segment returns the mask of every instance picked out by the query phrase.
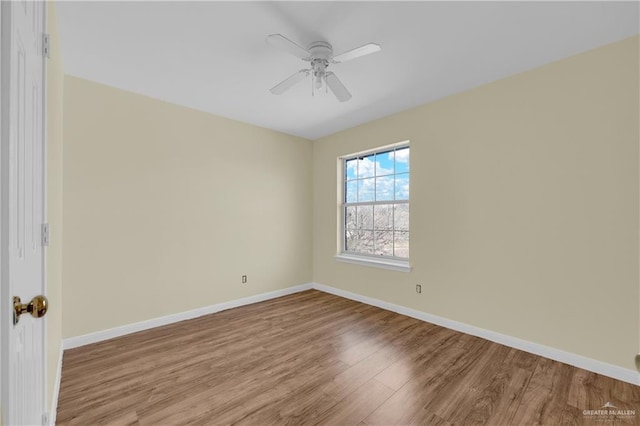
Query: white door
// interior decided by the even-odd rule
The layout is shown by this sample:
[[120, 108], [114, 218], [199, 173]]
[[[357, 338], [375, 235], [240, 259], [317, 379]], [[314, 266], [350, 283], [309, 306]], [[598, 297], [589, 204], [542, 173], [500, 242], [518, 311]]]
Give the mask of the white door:
[[44, 295], [44, 256], [41, 231], [44, 220], [44, 68], [43, 43], [45, 2], [23, 1], [2, 2], [2, 59], [3, 99], [1, 168], [2, 200], [2, 252], [3, 308], [9, 302], [11, 315], [2, 315], [3, 352], [2, 409], [5, 422], [9, 425], [42, 425], [45, 410], [45, 323], [26, 312], [13, 319], [14, 297], [20, 297], [22, 304], [28, 304], [35, 296]]

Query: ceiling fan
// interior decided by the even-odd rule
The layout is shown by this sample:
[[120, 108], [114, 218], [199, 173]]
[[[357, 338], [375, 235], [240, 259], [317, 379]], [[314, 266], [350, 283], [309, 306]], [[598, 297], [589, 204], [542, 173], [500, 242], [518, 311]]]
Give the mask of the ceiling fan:
[[327, 67], [332, 63], [340, 63], [380, 51], [382, 47], [372, 42], [334, 56], [332, 47], [330, 43], [323, 41], [312, 42], [306, 49], [280, 34], [271, 34], [266, 39], [267, 43], [310, 63], [310, 68], [300, 70], [269, 90], [273, 94], [280, 95], [290, 88], [310, 75], [312, 76], [312, 95], [314, 89], [320, 89], [323, 83], [329, 88], [340, 102], [348, 101], [352, 96], [343, 84], [333, 72], [327, 71]]

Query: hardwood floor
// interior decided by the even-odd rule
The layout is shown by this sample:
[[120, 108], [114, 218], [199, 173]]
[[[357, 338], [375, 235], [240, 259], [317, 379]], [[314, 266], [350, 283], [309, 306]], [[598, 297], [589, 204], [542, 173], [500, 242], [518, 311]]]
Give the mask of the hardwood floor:
[[[626, 383], [374, 307], [312, 290], [65, 351], [57, 418], [58, 425], [116, 424], [120, 425], [229, 424], [253, 425], [292, 424], [413, 425], [418, 424], [441, 425], [485, 424], [489, 425], [562, 424], [637, 424], [640, 420], [640, 388]], [[637, 416], [611, 418], [584, 415], [583, 410], [597, 410], [608, 402], [625, 410], [636, 410]]]

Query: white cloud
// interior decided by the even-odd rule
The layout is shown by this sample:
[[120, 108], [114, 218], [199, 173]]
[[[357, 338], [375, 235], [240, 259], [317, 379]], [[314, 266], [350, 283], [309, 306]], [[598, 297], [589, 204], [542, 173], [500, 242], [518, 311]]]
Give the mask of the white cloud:
[[374, 174], [374, 170], [376, 165], [375, 162], [371, 161], [371, 159], [367, 157], [364, 158], [358, 161], [359, 165], [358, 164], [359, 170], [358, 168], [359, 177], [366, 177], [373, 176]]
[[399, 163], [407, 163], [409, 162], [410, 150], [408, 149], [402, 149], [397, 151], [393, 151], [388, 154], [389, 155], [389, 159], [393, 161], [395, 157]]
[[365, 157], [357, 161], [349, 161], [347, 164], [347, 171], [352, 173], [353, 176], [355, 176], [357, 172], [359, 178], [374, 177], [374, 169], [377, 176], [393, 174], [393, 169], [384, 168], [379, 162], [372, 161], [371, 157]]

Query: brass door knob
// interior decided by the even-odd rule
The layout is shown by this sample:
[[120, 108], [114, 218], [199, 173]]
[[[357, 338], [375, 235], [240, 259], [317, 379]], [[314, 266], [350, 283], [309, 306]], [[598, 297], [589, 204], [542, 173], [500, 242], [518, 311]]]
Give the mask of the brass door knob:
[[14, 297], [13, 300], [14, 311], [13, 314], [13, 318], [14, 326], [18, 322], [20, 315], [26, 313], [30, 313], [34, 318], [38, 318], [43, 317], [46, 313], [48, 309], [48, 299], [42, 295], [38, 295], [33, 298], [28, 304], [22, 304], [20, 297]]

